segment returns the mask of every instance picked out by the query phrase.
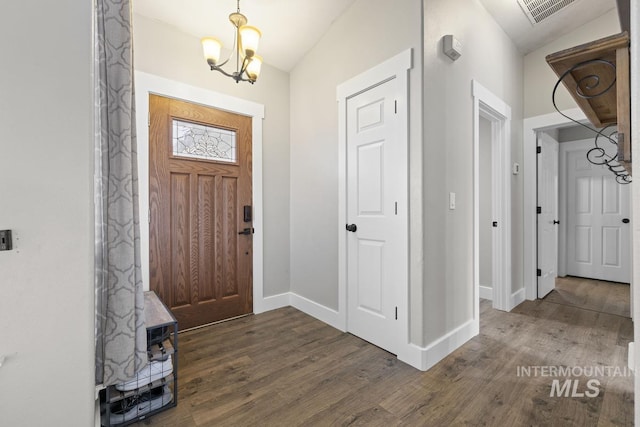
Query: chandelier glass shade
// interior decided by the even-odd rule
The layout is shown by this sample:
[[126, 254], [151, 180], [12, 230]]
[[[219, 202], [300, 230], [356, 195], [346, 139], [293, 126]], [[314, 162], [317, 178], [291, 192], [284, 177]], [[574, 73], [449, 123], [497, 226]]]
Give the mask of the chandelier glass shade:
[[[240, 13], [239, 0], [237, 0], [237, 11], [229, 15], [229, 20], [235, 28], [234, 41], [234, 46], [230, 56], [221, 63], [222, 44], [218, 39], [211, 37], [206, 37], [201, 40], [204, 56], [212, 71], [214, 70], [234, 79], [238, 83], [241, 81], [246, 81], [252, 84], [256, 81], [260, 73], [263, 58], [256, 54], [261, 36], [260, 30], [253, 26], [247, 25], [248, 20], [244, 15]], [[234, 72], [228, 72], [222, 69], [235, 55], [236, 61], [236, 67]]]

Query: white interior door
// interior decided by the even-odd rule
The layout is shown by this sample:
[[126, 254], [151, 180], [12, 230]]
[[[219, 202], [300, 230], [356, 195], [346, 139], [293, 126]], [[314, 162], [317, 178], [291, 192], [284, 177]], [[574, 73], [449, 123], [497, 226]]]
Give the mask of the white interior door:
[[[595, 165], [587, 161], [587, 149], [567, 151], [567, 181], [568, 189], [567, 212], [567, 274], [576, 276], [616, 282], [629, 283], [631, 274], [630, 259], [631, 244], [630, 240], [631, 228], [629, 223], [630, 215], [630, 185], [622, 185], [617, 183], [614, 176], [605, 166]], [[589, 146], [593, 147], [592, 139]]]
[[406, 280], [407, 258], [407, 233], [399, 212], [406, 216], [407, 206], [398, 205], [400, 191], [406, 191], [406, 149], [401, 146], [407, 142], [398, 137], [400, 126], [396, 105], [400, 92], [396, 78], [350, 98], [347, 102], [347, 220], [351, 228], [347, 240], [347, 327], [348, 331], [395, 354], [402, 339], [397, 314], [399, 281]]
[[542, 298], [555, 288], [555, 280], [557, 276], [558, 258], [558, 163], [559, 146], [558, 142], [546, 133], [539, 132], [538, 137], [538, 145], [541, 151], [538, 155], [538, 246], [538, 298]]

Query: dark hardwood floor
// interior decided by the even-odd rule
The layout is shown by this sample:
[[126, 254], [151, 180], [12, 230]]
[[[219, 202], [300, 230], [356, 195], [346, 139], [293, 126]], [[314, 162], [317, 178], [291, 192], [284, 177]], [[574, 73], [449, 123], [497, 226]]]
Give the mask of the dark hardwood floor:
[[519, 368], [535, 366], [589, 367], [598, 366], [626, 367], [627, 344], [632, 338], [632, 321], [623, 315], [630, 298], [615, 297], [603, 304], [585, 302], [595, 290], [597, 283], [585, 283], [571, 299], [563, 285], [545, 300], [526, 301], [509, 313], [493, 310], [489, 301], [481, 301], [481, 333], [425, 373], [421, 372], [399, 361], [392, 355], [356, 337], [338, 331], [293, 308], [285, 308], [180, 334], [179, 406], [137, 424], [159, 426], [383, 426], [439, 426], [462, 425], [511, 426], [601, 426], [633, 424], [633, 378], [623, 376], [589, 376], [571, 377], [579, 380], [578, 393], [587, 391], [587, 379], [599, 380], [597, 397], [550, 397], [554, 376], [518, 376]]

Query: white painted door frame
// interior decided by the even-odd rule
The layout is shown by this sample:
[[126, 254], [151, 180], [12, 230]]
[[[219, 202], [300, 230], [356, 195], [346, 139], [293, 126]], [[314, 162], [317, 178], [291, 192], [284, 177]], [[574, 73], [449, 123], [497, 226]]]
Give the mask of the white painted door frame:
[[474, 112], [473, 145], [473, 181], [474, 191], [473, 237], [474, 263], [473, 269], [474, 283], [474, 321], [479, 322], [479, 302], [480, 296], [479, 269], [479, 239], [479, 211], [480, 186], [479, 165], [480, 139], [479, 122], [481, 117], [490, 121], [492, 130], [491, 146], [492, 160], [492, 209], [493, 221], [498, 222], [498, 227], [494, 228], [492, 233], [493, 249], [493, 308], [509, 311], [514, 307], [511, 289], [511, 142], [510, 137], [511, 129], [511, 109], [507, 104], [484, 87], [478, 81], [473, 80], [472, 85]]
[[[537, 203], [537, 169], [536, 164], [537, 148], [537, 132], [568, 125], [574, 123], [557, 112], [524, 119], [523, 147], [524, 155], [523, 171], [524, 175], [524, 197], [523, 201], [524, 217], [524, 230], [523, 251], [524, 255], [523, 259], [525, 295], [527, 300], [535, 300], [537, 296], [537, 217], [536, 209]], [[562, 111], [567, 116], [571, 117], [578, 121], [585, 122], [587, 118], [579, 108]]]
[[403, 222], [404, 238], [402, 258], [404, 262], [399, 274], [396, 291], [396, 299], [398, 303], [398, 317], [401, 347], [397, 349], [396, 353], [401, 360], [409, 358], [408, 354], [412, 352], [409, 335], [409, 280], [408, 275], [409, 265], [408, 246], [409, 242], [408, 227], [408, 119], [409, 115], [408, 88], [408, 71], [412, 65], [412, 50], [408, 49], [397, 55], [337, 86], [338, 115], [338, 193], [339, 197], [338, 206], [338, 309], [340, 320], [346, 331], [347, 323], [347, 234], [345, 228], [347, 217], [347, 128], [346, 124], [347, 112], [347, 100], [352, 97], [369, 89], [392, 79], [398, 79], [404, 95], [398, 102], [398, 112], [400, 116], [399, 137], [405, 150], [403, 156], [406, 160], [403, 173], [407, 178], [404, 182], [404, 187], [397, 196], [400, 216]]
[[[145, 218], [149, 210], [149, 137], [148, 133], [149, 111], [149, 93], [188, 101], [252, 117], [252, 178], [253, 200], [253, 223], [256, 231], [253, 237], [253, 311], [257, 314], [271, 309], [264, 300], [263, 265], [263, 235], [262, 170], [262, 127], [264, 115], [264, 105], [253, 102], [142, 72], [136, 70], [135, 74], [137, 114], [136, 120], [138, 151], [139, 185], [139, 208], [141, 218]], [[144, 225], [140, 227], [141, 261], [143, 285], [145, 289], [149, 289], [149, 227]]]

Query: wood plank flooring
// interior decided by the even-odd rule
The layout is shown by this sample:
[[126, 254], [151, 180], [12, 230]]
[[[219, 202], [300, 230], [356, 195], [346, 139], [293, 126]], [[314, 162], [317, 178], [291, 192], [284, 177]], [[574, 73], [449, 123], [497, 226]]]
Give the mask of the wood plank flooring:
[[556, 303], [569, 305], [622, 316], [630, 317], [630, 288], [629, 284], [586, 279], [577, 277], [566, 276], [557, 278], [555, 291], [551, 292], [544, 300]]
[[[620, 315], [630, 300], [616, 297], [602, 306], [593, 305], [581, 292], [591, 293], [599, 284], [587, 283], [570, 299], [563, 285], [545, 300], [527, 301], [509, 313], [493, 310], [489, 301], [481, 301], [481, 332], [427, 372], [421, 372], [399, 361], [392, 355], [354, 336], [340, 332], [293, 308], [285, 308], [180, 334], [178, 406], [136, 425], [184, 427], [205, 426], [436, 426], [463, 425], [490, 426], [585, 426], [633, 425], [633, 378], [580, 376], [579, 391], [586, 391], [586, 380], [596, 378], [600, 383], [598, 397], [550, 397], [553, 377], [518, 377], [518, 367], [541, 366], [587, 367], [596, 366], [626, 366], [627, 346], [633, 335], [631, 319]], [[606, 307], [610, 312], [598, 311]]]

